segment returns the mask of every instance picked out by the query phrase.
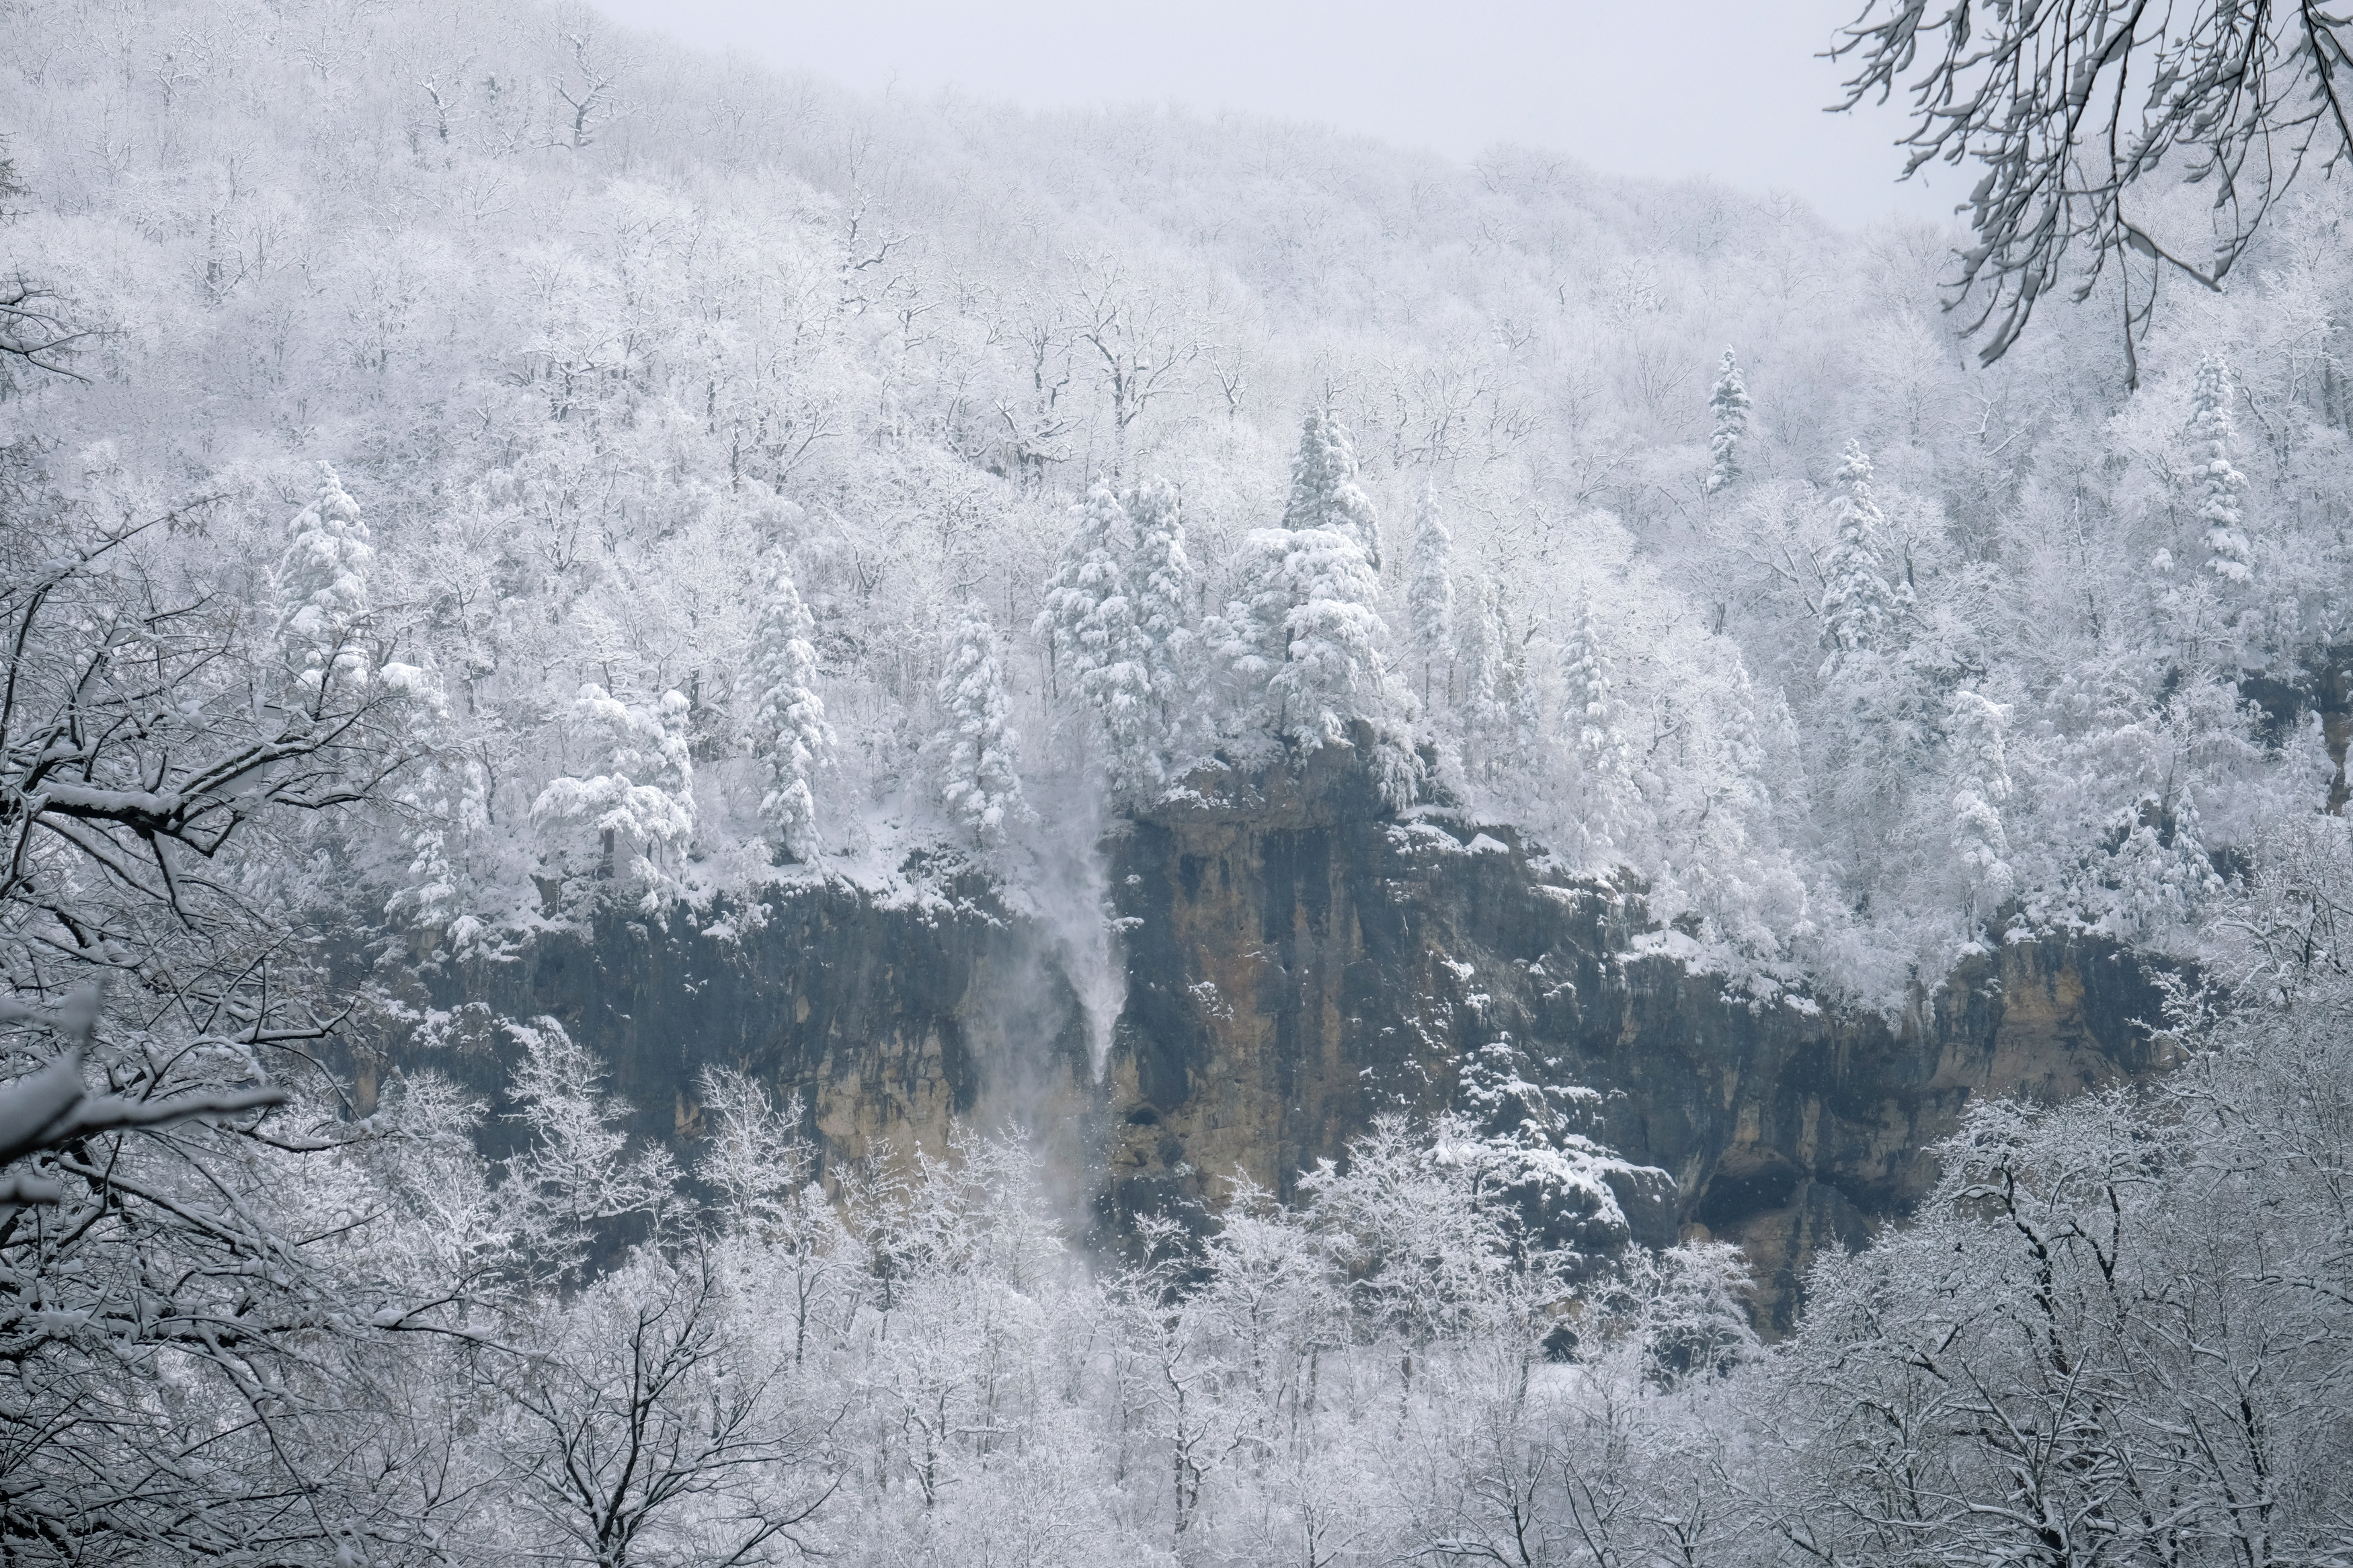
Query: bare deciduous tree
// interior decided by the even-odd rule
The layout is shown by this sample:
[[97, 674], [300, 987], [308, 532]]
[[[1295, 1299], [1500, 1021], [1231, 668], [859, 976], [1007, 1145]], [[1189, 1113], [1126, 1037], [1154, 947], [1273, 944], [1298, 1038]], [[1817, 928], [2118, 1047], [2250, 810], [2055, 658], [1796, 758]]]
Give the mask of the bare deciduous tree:
[[[2353, 146], [2347, 93], [2353, 90], [2353, 19], [2309, 0], [2281, 5], [2267, 0], [2031, 0], [2026, 5], [1924, 0], [1875, 0], [1830, 52], [1854, 64], [1843, 108], [1908, 90], [1913, 116], [1906, 175], [1939, 162], [1981, 172], [1966, 205], [1977, 243], [1959, 256], [1958, 301], [1975, 301], [1968, 330], [1987, 333], [1978, 357], [1989, 364], [2009, 351], [2042, 299], [2064, 284], [2070, 251], [2087, 251], [2073, 297], [2084, 300], [2107, 268], [2138, 257], [2211, 289], [2247, 252], [2263, 221], [2309, 161], [2332, 170]], [[2182, 176], [2211, 190], [2211, 237], [2201, 248], [2147, 226], [2143, 195], [2169, 160]], [[2127, 354], [2150, 319], [2156, 279], [2137, 295], [2128, 270], [2122, 279]]]

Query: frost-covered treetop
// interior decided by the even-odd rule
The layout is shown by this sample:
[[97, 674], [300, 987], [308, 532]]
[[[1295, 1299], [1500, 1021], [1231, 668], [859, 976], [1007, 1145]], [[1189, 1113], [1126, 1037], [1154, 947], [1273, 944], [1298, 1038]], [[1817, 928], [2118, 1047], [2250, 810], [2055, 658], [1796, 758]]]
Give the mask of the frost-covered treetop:
[[322, 670], [345, 671], [360, 658], [350, 645], [350, 632], [370, 609], [368, 575], [375, 556], [369, 530], [354, 500], [346, 492], [333, 467], [321, 461], [317, 493], [290, 524], [291, 540], [276, 574], [282, 615], [280, 638], [290, 657], [307, 667], [314, 682]]
[[2242, 522], [2241, 497], [2247, 481], [2232, 461], [2236, 437], [2231, 409], [2232, 378], [2227, 361], [2219, 353], [2208, 353], [2199, 362], [2192, 391], [2192, 411], [2185, 431], [2191, 448], [2199, 522], [2202, 529], [2209, 570], [2229, 584], [2246, 584], [2253, 575], [2253, 550]]
[[1387, 629], [1377, 611], [1378, 585], [1374, 571], [1355, 533], [1335, 530], [1272, 531], [1271, 542], [1280, 546], [1282, 580], [1290, 606], [1283, 622], [1284, 661], [1272, 672], [1268, 686], [1280, 705], [1283, 732], [1309, 746], [1343, 742], [1350, 721], [1382, 721], [1388, 713], [1388, 674], [1382, 649]]
[[1738, 479], [1741, 471], [1739, 449], [1746, 437], [1751, 402], [1733, 349], [1727, 345], [1721, 361], [1719, 375], [1710, 397], [1711, 428], [1708, 447], [1710, 465], [1703, 488], [1709, 495], [1726, 489]]
[[835, 741], [818, 687], [817, 659], [810, 641], [815, 623], [802, 598], [787, 555], [775, 549], [766, 562], [766, 593], [743, 695], [754, 710], [748, 741], [753, 755], [763, 763], [767, 773], [760, 815], [789, 857], [805, 861], [814, 854], [817, 841], [816, 773], [832, 761]]
[[1419, 695], [1426, 708], [1447, 691], [1449, 665], [1454, 632], [1452, 540], [1433, 483], [1426, 482], [1416, 509], [1410, 578], [1407, 596], [1414, 673], [1419, 675]]
[[1129, 563], [1135, 552], [1136, 535], [1133, 521], [1108, 483], [1098, 480], [1070, 511], [1072, 525], [1056, 568], [1044, 585], [1043, 603], [1032, 630], [1050, 640], [1059, 678], [1076, 689], [1092, 670], [1127, 657], [1130, 632]]
[[1878, 535], [1884, 520], [1872, 491], [1873, 464], [1859, 442], [1849, 442], [1835, 474], [1831, 510], [1837, 531], [1823, 567], [1824, 584], [1821, 605], [1823, 637], [1833, 660], [1876, 647], [1895, 611], [1896, 601], [1883, 574]]
[[617, 699], [598, 684], [585, 683], [574, 706], [575, 731], [588, 755], [585, 776], [563, 775], [552, 780], [531, 807], [534, 822], [585, 821], [593, 831], [623, 844], [678, 845], [691, 837], [694, 826], [693, 763], [682, 731], [689, 703], [676, 689], [664, 692], [652, 703], [632, 705]]
[[1305, 417], [1282, 526], [1292, 531], [1327, 530], [1353, 538], [1376, 573], [1381, 568], [1379, 527], [1372, 504], [1358, 485], [1358, 463], [1348, 431], [1329, 407], [1319, 405], [1311, 408]]
[[939, 796], [955, 822], [983, 848], [1001, 844], [1009, 826], [1029, 816], [1018, 773], [1018, 733], [1012, 726], [999, 664], [997, 629], [985, 606], [969, 595], [960, 603], [947, 630], [937, 696], [948, 721], [939, 742]]

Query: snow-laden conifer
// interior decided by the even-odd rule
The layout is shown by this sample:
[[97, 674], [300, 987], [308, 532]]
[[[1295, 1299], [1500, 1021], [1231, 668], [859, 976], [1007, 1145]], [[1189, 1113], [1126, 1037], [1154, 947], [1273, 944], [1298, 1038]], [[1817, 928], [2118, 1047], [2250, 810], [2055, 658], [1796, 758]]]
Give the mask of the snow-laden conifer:
[[[1286, 528], [1255, 530], [1244, 538], [1229, 563], [1235, 595], [1204, 627], [1204, 641], [1224, 668], [1229, 724], [1239, 730], [1261, 729], [1310, 749], [1345, 741], [1348, 725], [1361, 720], [1383, 730], [1400, 693], [1395, 693], [1381, 646], [1387, 631], [1377, 609], [1379, 581], [1356, 529]], [[1293, 516], [1305, 515], [1299, 498], [1316, 489], [1302, 479], [1329, 450], [1310, 442], [1294, 473]]]
[[1371, 503], [1357, 484], [1358, 466], [1348, 431], [1330, 408], [1318, 405], [1306, 415], [1282, 526], [1293, 531], [1329, 531], [1354, 539], [1375, 574], [1381, 568], [1381, 552], [1378, 522]]
[[1160, 781], [1181, 713], [1192, 639], [1185, 605], [1192, 582], [1176, 492], [1165, 480], [1147, 479], [1123, 500], [1100, 482], [1072, 511], [1073, 525], [1034, 628], [1048, 640], [1062, 691], [1080, 704], [1105, 776], [1115, 795], [1146, 793]]
[[1734, 786], [1758, 805], [1769, 799], [1770, 790], [1765, 775], [1767, 752], [1754, 685], [1745, 662], [1735, 650], [1732, 659], [1732, 681], [1721, 721], [1723, 752]]
[[1617, 845], [1626, 826], [1633, 797], [1631, 754], [1624, 736], [1619, 705], [1613, 688], [1613, 667], [1587, 598], [1580, 601], [1577, 618], [1561, 647], [1563, 744], [1567, 753], [1570, 816], [1591, 855], [1604, 853]]
[[1413, 674], [1419, 679], [1420, 694], [1425, 709], [1451, 692], [1451, 663], [1454, 633], [1451, 538], [1433, 486], [1426, 487], [1416, 510], [1410, 578], [1407, 592]]
[[1218, 668], [1219, 688], [1205, 714], [1220, 729], [1235, 734], [1279, 728], [1269, 697], [1269, 682], [1288, 656], [1287, 619], [1292, 607], [1287, 565], [1293, 538], [1282, 529], [1261, 529], [1246, 533], [1225, 563], [1231, 592], [1221, 611], [1206, 618], [1202, 632], [1203, 644]]
[[1285, 657], [1268, 679], [1269, 691], [1276, 705], [1282, 732], [1306, 747], [1345, 742], [1348, 725], [1359, 720], [1381, 726], [1389, 715], [1389, 679], [1380, 645], [1386, 630], [1377, 610], [1378, 579], [1355, 535], [1329, 530], [1279, 531], [1288, 546], [1282, 563], [1284, 596], [1290, 606], [1283, 618]]
[[2191, 451], [2194, 494], [2210, 571], [2228, 583], [2245, 584], [2253, 576], [2253, 551], [2244, 527], [2240, 498], [2247, 481], [2232, 462], [2235, 431], [2230, 407], [2232, 384], [2228, 364], [2220, 354], [2209, 353], [2200, 360], [2196, 374], [2186, 436]]
[[290, 542], [278, 567], [275, 584], [280, 610], [280, 642], [287, 661], [305, 686], [316, 690], [322, 682], [364, 677], [367, 653], [355, 638], [355, 627], [371, 607], [368, 581], [375, 552], [358, 505], [345, 490], [332, 467], [322, 461], [315, 497], [292, 521]]
[[1190, 624], [1196, 575], [1187, 550], [1178, 493], [1167, 480], [1153, 476], [1141, 481], [1125, 503], [1134, 528], [1134, 548], [1125, 576], [1148, 712], [1146, 748], [1127, 771], [1139, 782], [1158, 778], [1181, 742], [1182, 726], [1197, 673], [1197, 637]]
[[1507, 708], [1508, 676], [1500, 585], [1491, 578], [1481, 580], [1470, 594], [1460, 621], [1460, 644], [1455, 661], [1462, 687], [1458, 703], [1464, 767], [1472, 778], [1492, 782], [1504, 763], [1510, 717]]
[[1123, 597], [1106, 601], [1103, 649], [1107, 656], [1082, 671], [1078, 688], [1096, 733], [1104, 776], [1115, 795], [1130, 795], [1147, 790], [1161, 775], [1157, 750], [1157, 711], [1139, 630], [1127, 614], [1131, 603]]
[[818, 841], [814, 784], [816, 773], [831, 761], [835, 741], [818, 691], [813, 619], [801, 598], [787, 556], [779, 549], [769, 557], [756, 635], [745, 674], [745, 697], [752, 710], [748, 745], [765, 773], [760, 812], [762, 822], [790, 858], [805, 862], [815, 854]]
[[1530, 663], [1529, 636], [1525, 631], [1514, 638], [1506, 621], [1504, 627], [1504, 663], [1500, 699], [1504, 721], [1504, 737], [1505, 764], [1514, 779], [1526, 779], [1537, 770], [1544, 727], [1536, 682]]
[[2103, 884], [2093, 901], [2106, 906], [2099, 921], [2099, 930], [2124, 942], [2147, 942], [2168, 931], [2190, 925], [2225, 889], [2204, 839], [2201, 816], [2192, 793], [2183, 790], [2168, 803], [2152, 792], [2112, 815], [2107, 828], [2116, 847], [2100, 871]]
[[1879, 647], [1896, 610], [1896, 598], [1884, 575], [1878, 538], [1884, 519], [1872, 493], [1873, 468], [1860, 443], [1849, 442], [1837, 472], [1831, 510], [1837, 531], [1823, 565], [1824, 583], [1820, 613], [1824, 640], [1834, 664], [1844, 656]]
[[1071, 511], [1072, 528], [1045, 590], [1043, 607], [1034, 622], [1033, 633], [1047, 640], [1057, 680], [1065, 695], [1077, 695], [1084, 691], [1087, 675], [1103, 664], [1131, 654], [1131, 612], [1126, 597], [1129, 567], [1135, 552], [1134, 524], [1109, 485], [1098, 481]]
[[485, 928], [476, 911], [482, 900], [466, 868], [466, 847], [490, 827], [489, 775], [480, 761], [451, 745], [449, 712], [442, 682], [433, 669], [396, 661], [385, 664], [378, 675], [384, 686], [408, 694], [408, 738], [419, 754], [407, 784], [396, 797], [411, 825], [404, 834], [410, 855], [406, 880], [387, 900], [385, 912], [440, 931], [450, 951], [464, 956]]
[[2011, 895], [2015, 880], [2009, 860], [2010, 851], [2000, 813], [2012, 790], [2003, 738], [2010, 710], [1973, 690], [1956, 692], [1947, 706], [1947, 739], [1954, 756], [1953, 845], [1958, 858], [1972, 921], [1989, 919]]
[[939, 741], [939, 795], [954, 820], [985, 847], [1000, 843], [1009, 825], [1029, 816], [1017, 773], [1018, 734], [1009, 723], [1009, 704], [1002, 684], [995, 626], [978, 599], [967, 597], [958, 607], [945, 640], [945, 660], [936, 690], [946, 718]]
[[1741, 474], [1739, 451], [1748, 431], [1750, 403], [1733, 348], [1727, 347], [1721, 361], [1720, 373], [1710, 397], [1711, 428], [1708, 448], [1709, 467], [1703, 489], [1711, 495], [1733, 486]]

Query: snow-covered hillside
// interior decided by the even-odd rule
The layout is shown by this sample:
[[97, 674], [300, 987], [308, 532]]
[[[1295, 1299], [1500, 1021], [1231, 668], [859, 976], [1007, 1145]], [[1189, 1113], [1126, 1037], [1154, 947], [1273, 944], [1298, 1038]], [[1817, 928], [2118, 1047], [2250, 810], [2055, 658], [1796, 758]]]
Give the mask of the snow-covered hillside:
[[[2346, 822], [2353, 451], [2344, 182], [2308, 177], [2220, 289], [2125, 280], [2138, 228], [2074, 300], [2004, 250], [1999, 289], [2052, 286], [2025, 337], [1989, 368], [1938, 305], [1953, 235], [1832, 229], [1785, 199], [1602, 180], [1566, 156], [1503, 147], [1466, 166], [1280, 122], [867, 99], [615, 30], [586, 7], [518, 0], [0, 0], [0, 1558], [49, 1565], [1408, 1564], [2344, 1568], [2353, 1546], [2341, 1390], [2353, 1355], [2353, 850]], [[623, 1105], [586, 1028], [492, 1003], [553, 952], [617, 1025], [631, 964], [688, 999], [765, 930], [897, 1009], [899, 1055], [836, 1071], [821, 1105], [778, 1063], [809, 998], [727, 986], [744, 1049]], [[1772, 1074], [1630, 1072], [1662, 1124], [1707, 1127], [1715, 1208], [1609, 1142], [1629, 1097], [1577, 1083], [1547, 1038], [1629, 1057], [1686, 991], [1719, 1031], [1803, 1017]], [[996, 1038], [1071, 1036], [1066, 1126], [976, 1125], [965, 984], [872, 950], [880, 907], [1002, 953]], [[1955, 1105], [1988, 1083], [2101, 1083], [2065, 1016], [2120, 948], [2149, 960], [2130, 1082], [2056, 1105]], [[1465, 929], [1504, 893], [1545, 908], [1479, 972], [1429, 928], [1389, 944], [1383, 1024], [1356, 910], [1406, 931], [1414, 855], [1450, 857]], [[1360, 897], [1335, 918], [1328, 841], [1246, 816], [1311, 774], [1347, 797]], [[2138, 36], [2124, 5], [2045, 7], [2175, 90], [2224, 90]], [[1753, 1267], [1714, 1225], [1778, 1238], [1786, 1319], [1768, 1350], [1744, 1307]], [[1328, 1115], [1268, 1182], [1253, 1131], [1374, 1096], [1412, 1115]], [[2043, 977], [2040, 1074], [2020, 1073], [2000, 976]], [[2288, 64], [2332, 82], [2353, 26], [2306, 5]], [[1124, 1013], [1122, 942], [1157, 916], [1163, 963]], [[2221, 4], [2185, 9], [2225, 40], [2287, 21]], [[1389, 1084], [1333, 1042], [1396, 1034]], [[1988, 961], [2085, 936], [2066, 965]]]
[[[1, 408], [15, 491], [99, 523], [197, 502], [208, 553], [259, 594], [330, 463], [371, 542], [365, 633], [384, 657], [423, 668], [447, 708], [394, 843], [350, 847], [371, 899], [463, 943], [492, 942], [613, 875], [656, 900], [948, 839], [1024, 861], [1018, 791], [1060, 801], [1164, 788], [1204, 753], [1317, 741], [1364, 716], [1391, 739], [1399, 794], [1442, 789], [1533, 829], [1573, 866], [1631, 865], [1733, 969], [1817, 978], [1877, 1005], [2003, 931], [2085, 926], [2146, 942], [2191, 942], [2225, 858], [2331, 787], [2307, 689], [2337, 656], [2348, 412], [2325, 303], [2345, 283], [2328, 203], [2283, 216], [2265, 271], [2226, 299], [2166, 296], [2134, 397], [2096, 300], [1979, 372], [1936, 304], [1944, 236], [1896, 228], [1846, 236], [1783, 201], [1605, 182], [1563, 159], [1503, 148], [1468, 168], [1284, 124], [866, 101], [533, 5], [281, 6], [17, 7], [17, 79], [0, 119], [19, 183], [0, 269], [46, 287], [76, 380], [20, 369]], [[1008, 810], [977, 805], [954, 736], [987, 709]], [[1293, 463], [1345, 500], [1360, 561], [1294, 495]], [[975, 640], [995, 641], [996, 696], [969, 688]], [[2241, 701], [2250, 675], [2280, 697], [2267, 728]]]

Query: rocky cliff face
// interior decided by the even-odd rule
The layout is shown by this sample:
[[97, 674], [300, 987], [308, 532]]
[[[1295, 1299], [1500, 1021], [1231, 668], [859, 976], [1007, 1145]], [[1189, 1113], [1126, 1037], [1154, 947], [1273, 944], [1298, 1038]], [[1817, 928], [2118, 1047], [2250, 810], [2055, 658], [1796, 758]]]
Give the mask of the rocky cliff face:
[[1718, 977], [1689, 972], [1624, 891], [1534, 873], [1514, 834], [1427, 811], [1386, 818], [1355, 773], [1326, 754], [1303, 770], [1278, 772], [1141, 819], [1115, 847], [1113, 889], [1128, 928], [1129, 997], [1113, 1060], [1105, 1203], [1120, 1210], [1210, 1193], [1206, 1179], [1240, 1164], [1278, 1191], [1383, 1111], [1443, 1105], [1463, 1053], [1506, 1033], [1559, 1078], [1607, 1094], [1605, 1137], [1630, 1158], [1665, 1168], [1677, 1181], [1677, 1213], [1653, 1219], [1648, 1241], [1705, 1234], [1740, 1243], [1758, 1272], [1766, 1326], [1784, 1329], [1805, 1264], [1827, 1242], [1856, 1243], [1910, 1206], [1935, 1178], [1922, 1148], [1951, 1130], [1972, 1095], [2063, 1096], [2154, 1068], [2156, 1049], [2136, 1020], [2156, 1017], [2159, 1001], [2145, 970], [2114, 950], [2091, 945], [2014, 947], [1957, 974], [1892, 1028], [1883, 1021], [1728, 998]]
[[708, 1062], [742, 1067], [805, 1099], [809, 1125], [833, 1158], [868, 1158], [886, 1142], [939, 1147], [952, 1118], [1023, 1121], [1072, 1176], [1071, 1200], [1115, 1234], [1129, 1215], [1177, 1200], [1216, 1201], [1237, 1167], [1280, 1193], [1385, 1111], [1431, 1110], [1449, 1102], [1461, 1055], [1505, 1033], [1557, 1078], [1604, 1091], [1607, 1140], [1676, 1179], [1675, 1207], [1633, 1214], [1646, 1241], [1704, 1234], [1739, 1242], [1757, 1267], [1765, 1328], [1786, 1328], [1804, 1266], [1822, 1245], [1857, 1242], [1908, 1208], [1934, 1178], [1921, 1149], [1949, 1130], [1972, 1095], [2062, 1096], [2156, 1068], [2155, 1048], [2136, 1023], [2158, 1010], [2149, 976], [2126, 955], [2090, 944], [2015, 947], [1957, 973], [1898, 1025], [1726, 996], [1719, 978], [1689, 972], [1628, 891], [1541, 872], [1511, 832], [1433, 811], [1387, 814], [1343, 751], [1259, 775], [1203, 776], [1187, 799], [1122, 824], [1105, 846], [1128, 982], [1102, 1079], [1092, 1071], [1087, 1016], [1050, 935], [970, 875], [935, 896], [889, 902], [835, 885], [776, 894], [765, 925], [733, 937], [615, 918], [587, 938], [546, 941], [523, 961], [449, 978], [437, 1002], [462, 1016], [553, 1014], [604, 1053], [650, 1136], [693, 1137], [695, 1074]]

